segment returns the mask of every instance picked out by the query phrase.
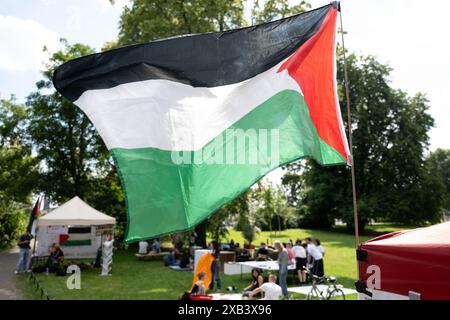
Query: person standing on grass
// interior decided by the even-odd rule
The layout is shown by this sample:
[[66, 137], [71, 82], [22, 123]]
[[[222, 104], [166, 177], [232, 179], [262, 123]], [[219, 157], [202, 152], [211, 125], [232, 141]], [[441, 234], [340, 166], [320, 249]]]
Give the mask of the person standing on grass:
[[315, 241], [314, 241], [308, 245], [308, 254], [312, 259], [312, 265], [313, 265], [312, 269], [312, 273], [317, 276], [320, 277], [324, 276], [323, 256], [321, 252], [317, 246], [315, 245]]
[[295, 262], [295, 255], [293, 249], [292, 242], [289, 240], [286, 244], [286, 249], [288, 253], [288, 263], [289, 265], [293, 265]]
[[318, 249], [321, 253], [324, 258], [325, 255], [325, 250], [323, 246], [322, 246], [320, 241], [319, 239], [315, 239], [314, 242], [314, 243]]
[[279, 266], [279, 283], [281, 287], [283, 296], [286, 300], [290, 297], [288, 297], [287, 281], [288, 271], [288, 267], [289, 259], [287, 250], [283, 246], [280, 241], [276, 240], [274, 243], [274, 247], [278, 252], [278, 257], [277, 261]]
[[302, 241], [298, 239], [295, 246], [294, 245], [293, 250], [295, 257], [296, 265], [296, 269], [300, 285], [304, 285], [306, 282], [306, 273], [304, 269], [306, 266], [307, 261], [307, 257], [305, 248], [302, 244]]
[[16, 266], [15, 274], [16, 274], [20, 273], [23, 268], [23, 272], [28, 272], [29, 262], [29, 251], [31, 248], [30, 246], [31, 236], [30, 232], [28, 230], [18, 238], [18, 245], [20, 249], [19, 254], [19, 258], [18, 262]]
[[217, 286], [217, 290], [221, 290], [220, 267], [221, 269], [220, 260], [220, 245], [218, 241], [214, 240], [212, 243], [213, 255], [215, 259], [214, 260], [212, 264], [212, 270], [213, 278], [211, 282], [210, 289], [213, 290], [214, 288], [214, 282], [216, 282]]
[[313, 245], [314, 262], [313, 273], [316, 275], [320, 277], [324, 276], [324, 266], [323, 259], [325, 252], [324, 248], [320, 245], [320, 240], [314, 238]]

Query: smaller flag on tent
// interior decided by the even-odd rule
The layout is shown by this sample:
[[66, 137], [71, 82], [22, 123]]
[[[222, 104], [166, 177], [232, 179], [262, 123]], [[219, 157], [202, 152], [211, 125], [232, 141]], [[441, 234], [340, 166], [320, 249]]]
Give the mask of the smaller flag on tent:
[[68, 233], [66, 234], [60, 234], [59, 237], [59, 244], [62, 246], [90, 246], [91, 244], [91, 228], [90, 226], [88, 227], [74, 227], [68, 228]]
[[36, 201], [36, 202], [31, 212], [28, 225], [27, 227], [27, 231], [31, 233], [31, 235], [35, 236], [36, 234], [36, 229], [38, 220], [40, 213], [40, 204], [41, 206], [40, 196]]

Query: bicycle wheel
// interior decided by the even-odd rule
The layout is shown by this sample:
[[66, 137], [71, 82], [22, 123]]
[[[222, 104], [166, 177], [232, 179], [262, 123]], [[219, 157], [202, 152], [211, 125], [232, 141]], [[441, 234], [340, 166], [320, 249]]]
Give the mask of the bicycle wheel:
[[307, 296], [307, 300], [324, 300], [324, 297], [320, 291], [321, 290], [316, 289], [312, 289], [308, 294]]
[[340, 289], [333, 289], [329, 294], [327, 298], [327, 300], [346, 300], [344, 292]]

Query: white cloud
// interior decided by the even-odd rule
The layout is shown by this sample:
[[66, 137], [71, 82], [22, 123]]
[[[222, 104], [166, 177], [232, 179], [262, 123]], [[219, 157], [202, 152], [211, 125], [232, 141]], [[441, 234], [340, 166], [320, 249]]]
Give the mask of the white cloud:
[[11, 16], [4, 16], [0, 15], [0, 69], [11, 71], [30, 71], [41, 70], [43, 66], [43, 62], [48, 59], [48, 54], [42, 51], [45, 45], [51, 52], [57, 49], [60, 45], [58, 35], [54, 32], [48, 29], [41, 24], [33, 20], [27, 19], [26, 20]]
[[[431, 150], [438, 148], [450, 148], [450, 114], [449, 110], [450, 94], [450, 39], [447, 34], [450, 29], [450, 20], [448, 14], [450, 7], [450, 1], [442, 0], [436, 0], [429, 3], [418, 0], [342, 0], [342, 9], [344, 29], [348, 32], [344, 41], [348, 49], [365, 55], [373, 54], [382, 62], [387, 63], [394, 69], [392, 73], [392, 86], [406, 91], [411, 95], [420, 92], [425, 93], [430, 101], [430, 113], [436, 121], [436, 127], [430, 131]], [[309, 0], [314, 8], [329, 3], [325, 0]]]

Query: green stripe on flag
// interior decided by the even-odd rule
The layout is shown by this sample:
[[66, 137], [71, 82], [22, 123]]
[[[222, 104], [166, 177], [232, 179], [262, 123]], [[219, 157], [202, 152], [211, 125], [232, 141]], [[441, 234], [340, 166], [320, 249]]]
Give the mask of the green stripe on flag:
[[91, 244], [91, 240], [66, 240], [63, 245], [64, 246], [68, 247], [69, 246], [90, 246]]

